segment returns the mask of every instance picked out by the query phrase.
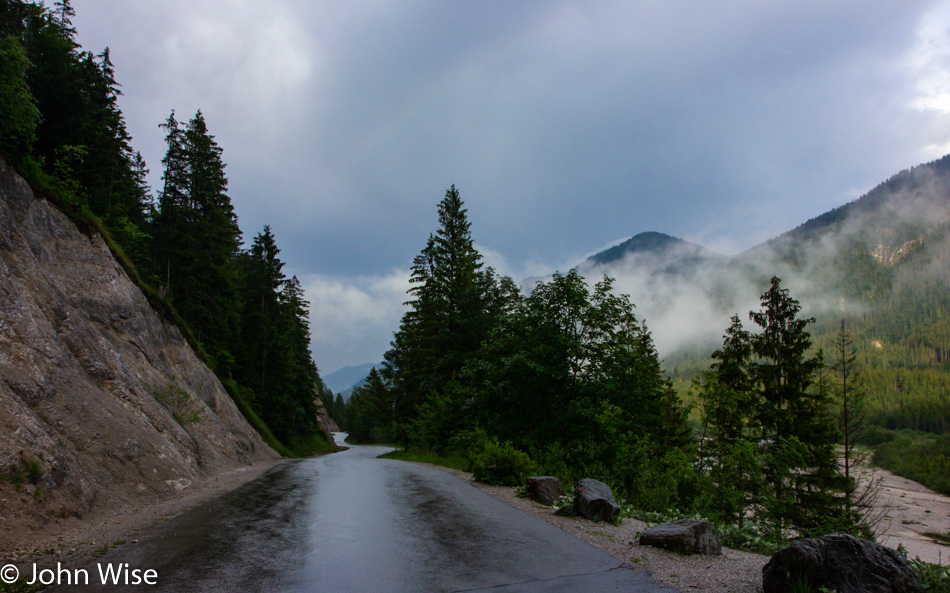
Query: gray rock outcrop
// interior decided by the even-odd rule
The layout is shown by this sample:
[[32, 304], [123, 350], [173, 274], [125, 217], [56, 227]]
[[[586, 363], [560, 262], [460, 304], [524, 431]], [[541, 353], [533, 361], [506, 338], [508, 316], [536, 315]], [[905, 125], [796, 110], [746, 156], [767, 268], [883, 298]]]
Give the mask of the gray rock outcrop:
[[676, 521], [655, 526], [644, 531], [640, 537], [640, 544], [665, 549], [686, 555], [698, 554], [707, 555], [722, 555], [722, 546], [714, 525], [709, 521], [694, 519], [682, 519]]
[[802, 539], [777, 552], [763, 568], [763, 593], [792, 593], [794, 587], [806, 581], [811, 590], [817, 592], [822, 587], [841, 593], [918, 593], [922, 590], [908, 561], [896, 551], [876, 543], [846, 535], [830, 535], [817, 539]]
[[317, 422], [328, 443], [335, 443], [333, 433], [340, 432], [340, 428], [334, 420], [330, 416], [322, 399], [315, 390], [314, 404], [316, 409]]
[[7, 539], [57, 520], [163, 500], [216, 474], [277, 456], [249, 426], [212, 371], [199, 360], [176, 327], [162, 319], [112, 255], [99, 233], [81, 232], [71, 220], [45, 200], [35, 196], [28, 184], [0, 159], [0, 475], [25, 475], [19, 488], [0, 478], [0, 513], [5, 525], [0, 531], [0, 550], [11, 543]]
[[534, 476], [526, 478], [526, 483], [527, 493], [530, 498], [542, 504], [551, 505], [558, 501], [564, 494], [563, 486], [558, 478], [550, 476]]
[[619, 514], [620, 508], [615, 500], [611, 490], [607, 485], [594, 479], [587, 478], [579, 481], [575, 493], [574, 506], [575, 514], [596, 521], [610, 521]]

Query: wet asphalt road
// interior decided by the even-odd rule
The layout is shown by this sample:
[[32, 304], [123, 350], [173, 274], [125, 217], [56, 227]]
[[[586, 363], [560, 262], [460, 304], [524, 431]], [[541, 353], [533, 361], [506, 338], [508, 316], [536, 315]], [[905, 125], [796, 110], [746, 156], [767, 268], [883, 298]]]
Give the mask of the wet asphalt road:
[[[375, 458], [387, 449], [380, 447], [356, 447], [324, 457], [283, 463], [251, 483], [160, 525], [138, 539], [138, 543], [122, 545], [88, 566], [90, 586], [51, 589], [83, 591], [216, 592], [425, 592], [478, 591], [490, 588], [497, 592], [638, 591], [646, 592], [673, 591], [586, 543], [534, 517], [526, 515], [439, 470], [410, 463]], [[157, 586], [99, 586], [98, 567], [125, 562], [132, 568], [157, 570]]]

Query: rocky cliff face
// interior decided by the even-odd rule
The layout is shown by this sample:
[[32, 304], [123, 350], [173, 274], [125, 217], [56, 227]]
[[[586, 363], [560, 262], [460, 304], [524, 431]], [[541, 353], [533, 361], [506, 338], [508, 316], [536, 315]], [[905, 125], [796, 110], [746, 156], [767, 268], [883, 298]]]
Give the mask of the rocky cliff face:
[[115, 260], [100, 235], [86, 236], [59, 210], [34, 195], [27, 183], [0, 159], [0, 533], [15, 539], [14, 530], [37, 528], [50, 521], [165, 499], [214, 475], [257, 461], [276, 457], [244, 419], [213, 373], [197, 358], [176, 327], [162, 320]]
[[329, 443], [334, 443], [333, 432], [340, 432], [340, 429], [336, 422], [331, 418], [321, 398], [318, 396], [314, 398], [314, 402], [317, 412], [317, 419], [322, 431], [328, 440]]

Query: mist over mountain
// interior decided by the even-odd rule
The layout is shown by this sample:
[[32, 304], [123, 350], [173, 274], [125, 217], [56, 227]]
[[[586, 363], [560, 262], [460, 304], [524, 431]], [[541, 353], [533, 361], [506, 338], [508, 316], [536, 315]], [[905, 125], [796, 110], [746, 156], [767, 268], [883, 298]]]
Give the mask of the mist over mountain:
[[659, 233], [643, 233], [589, 258], [577, 267], [591, 281], [604, 274], [616, 278], [617, 289], [630, 295], [654, 336], [658, 348], [672, 373], [694, 371], [708, 364], [708, 353], [718, 344], [731, 316], [736, 313], [745, 321], [750, 310], [759, 308], [758, 298], [775, 274], [802, 304], [804, 314], [818, 318], [812, 332], [819, 346], [842, 318], [853, 324], [856, 342], [866, 364], [877, 366], [927, 367], [944, 364], [950, 351], [950, 291], [950, 155], [896, 174], [861, 197], [733, 257], [724, 257], [697, 245]]

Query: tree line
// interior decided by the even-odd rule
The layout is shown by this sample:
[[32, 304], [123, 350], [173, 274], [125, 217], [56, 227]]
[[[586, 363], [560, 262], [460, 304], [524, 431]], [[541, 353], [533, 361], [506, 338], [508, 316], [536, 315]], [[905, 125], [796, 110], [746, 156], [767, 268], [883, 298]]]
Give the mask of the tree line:
[[[651, 336], [628, 297], [615, 293], [612, 279], [605, 277], [590, 286], [576, 271], [556, 273], [524, 294], [512, 280], [484, 265], [472, 239], [467, 213], [457, 189], [451, 186], [438, 206], [438, 228], [412, 263], [408, 306], [381, 368], [353, 393], [345, 409], [345, 428], [358, 441], [393, 442], [402, 447], [465, 457], [473, 467], [483, 467], [485, 453], [509, 458], [487, 463], [497, 468], [516, 459], [528, 460], [519, 471], [546, 471], [570, 483], [591, 476], [611, 484], [629, 503], [642, 510], [701, 513], [731, 525], [753, 524], [774, 542], [796, 535], [846, 531], [868, 535], [854, 478], [842, 466], [835, 446], [841, 440], [852, 444], [862, 430], [864, 393], [858, 381], [850, 338], [845, 327], [830, 369], [821, 353], [815, 354], [807, 328], [814, 320], [801, 318], [799, 304], [775, 277], [761, 299], [761, 310], [749, 313], [757, 332], [748, 332], [736, 315], [710, 368], [694, 386], [703, 409], [700, 435], [687, 426], [687, 412], [665, 378]], [[849, 444], [844, 467], [853, 467], [855, 451]]]
[[168, 148], [163, 159], [163, 185], [155, 199], [146, 181], [148, 170], [140, 154], [134, 151], [118, 101], [121, 94], [108, 48], [97, 54], [80, 49], [72, 22], [75, 12], [68, 0], [59, 0], [52, 8], [22, 0], [0, 0], [0, 154], [27, 177], [38, 193], [51, 199], [84, 228], [101, 232], [115, 253], [158, 310], [177, 323], [206, 362], [215, 370], [245, 415], [283, 453], [302, 454], [329, 447], [317, 429], [315, 398], [326, 392], [310, 353], [309, 306], [297, 277], [286, 278], [273, 231], [266, 225], [246, 248], [229, 195], [224, 155], [200, 110], [186, 122], [179, 122], [174, 111], [160, 125]]

